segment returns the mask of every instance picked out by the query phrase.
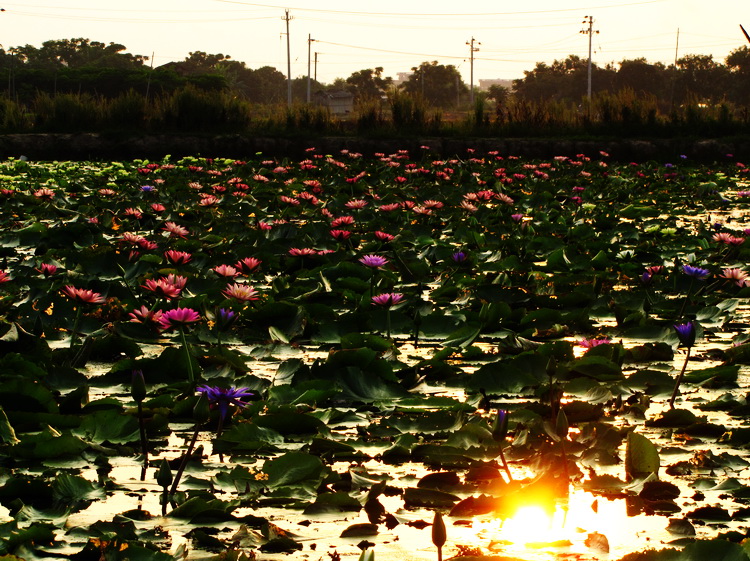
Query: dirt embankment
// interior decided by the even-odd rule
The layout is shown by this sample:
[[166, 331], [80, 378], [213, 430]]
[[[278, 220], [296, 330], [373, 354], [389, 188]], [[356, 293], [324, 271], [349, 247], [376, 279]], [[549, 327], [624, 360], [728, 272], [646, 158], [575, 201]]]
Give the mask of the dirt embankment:
[[721, 160], [729, 157], [740, 160], [750, 158], [750, 138], [714, 139], [695, 140], [682, 138], [647, 140], [622, 139], [592, 140], [550, 139], [468, 138], [444, 138], [375, 139], [360, 137], [321, 137], [314, 139], [294, 139], [279, 137], [263, 137], [234, 134], [226, 135], [152, 135], [126, 136], [89, 133], [73, 134], [22, 134], [0, 135], [0, 157], [5, 158], [25, 156], [31, 160], [83, 160], [160, 159], [167, 155], [175, 157], [190, 156], [248, 158], [260, 153], [269, 156], [303, 157], [307, 148], [315, 147], [318, 152], [336, 154], [345, 149], [367, 155], [379, 152], [389, 154], [405, 149], [414, 155], [424, 150], [423, 146], [428, 146], [431, 153], [446, 156], [467, 154], [467, 149], [474, 148], [480, 156], [491, 150], [497, 150], [500, 155], [539, 158], [582, 155], [595, 156], [601, 151], [605, 151], [614, 159], [622, 161], [677, 160], [683, 155], [693, 160], [710, 161]]

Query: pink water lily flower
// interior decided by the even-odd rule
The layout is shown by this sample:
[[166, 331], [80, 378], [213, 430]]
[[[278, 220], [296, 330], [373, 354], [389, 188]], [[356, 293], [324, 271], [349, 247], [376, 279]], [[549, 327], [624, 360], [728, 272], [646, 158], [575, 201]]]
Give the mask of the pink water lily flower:
[[125, 209], [124, 214], [126, 217], [133, 218], [138, 220], [142, 218], [142, 213], [139, 209], [131, 207]]
[[137, 308], [128, 314], [130, 318], [130, 322], [140, 323], [148, 325], [152, 325], [156, 326], [161, 325], [161, 319], [163, 312], [159, 310], [153, 310], [144, 305], [139, 308]]
[[196, 311], [190, 308], [176, 308], [163, 312], [163, 313], [159, 320], [162, 329], [166, 330], [183, 327], [199, 322], [201, 318], [200, 314]]
[[228, 298], [237, 300], [241, 302], [246, 302], [258, 300], [259, 298], [258, 292], [252, 286], [236, 283], [230, 284], [221, 292]]
[[380, 211], [387, 212], [391, 212], [397, 210], [402, 207], [401, 206], [401, 205], [397, 203], [388, 203], [390, 204], [385, 204], [378, 207]]
[[164, 253], [165, 258], [171, 263], [175, 265], [179, 265], [189, 263], [192, 259], [192, 254], [182, 251], [173, 250], [169, 250]]
[[184, 227], [177, 224], [171, 221], [166, 221], [162, 230], [168, 232], [170, 237], [177, 237], [184, 238], [188, 235], [189, 231]]
[[582, 347], [589, 349], [603, 344], [610, 344], [612, 340], [608, 337], [597, 337], [595, 338], [582, 339], [578, 344]]
[[394, 235], [381, 231], [375, 231], [374, 236], [379, 240], [384, 242], [388, 242], [392, 241], [395, 237]]
[[339, 241], [343, 241], [349, 239], [352, 233], [351, 231], [345, 230], [335, 229], [331, 229], [330, 233], [333, 238]]
[[42, 188], [34, 191], [34, 196], [39, 199], [48, 201], [54, 198], [55, 192], [48, 188]]
[[367, 206], [367, 202], [365, 200], [359, 199], [354, 199], [349, 201], [344, 205], [344, 206], [350, 209], [361, 209]]
[[142, 286], [144, 288], [160, 296], [168, 299], [177, 298], [186, 285], [187, 278], [182, 276], [177, 276], [171, 274], [166, 277], [159, 279], [147, 279]]
[[342, 225], [351, 225], [355, 223], [355, 219], [351, 216], [341, 216], [332, 220], [331, 224], [331, 228], [336, 228]]
[[747, 272], [739, 268], [725, 268], [720, 276], [720, 277], [734, 282], [740, 287], [744, 287], [750, 285], [750, 279]]
[[403, 300], [404, 296], [400, 293], [382, 293], [384, 294], [379, 294], [372, 297], [372, 304], [389, 308], [397, 304]]
[[77, 288], [71, 285], [69, 285], [64, 287], [61, 291], [67, 297], [77, 302], [85, 304], [100, 304], [105, 302], [105, 298], [101, 294], [88, 289]]
[[261, 265], [262, 261], [254, 257], [247, 257], [238, 261], [235, 265], [239, 272], [246, 275], [254, 271]]
[[239, 271], [234, 267], [230, 265], [223, 264], [217, 266], [212, 269], [218, 276], [228, 278], [233, 278], [239, 275]]
[[50, 276], [54, 275], [57, 271], [57, 266], [53, 264], [46, 263], [42, 263], [38, 269], [35, 269], [41, 273], [45, 276]]
[[287, 252], [292, 256], [299, 256], [301, 257], [317, 255], [318, 254], [317, 250], [310, 248], [292, 248]]

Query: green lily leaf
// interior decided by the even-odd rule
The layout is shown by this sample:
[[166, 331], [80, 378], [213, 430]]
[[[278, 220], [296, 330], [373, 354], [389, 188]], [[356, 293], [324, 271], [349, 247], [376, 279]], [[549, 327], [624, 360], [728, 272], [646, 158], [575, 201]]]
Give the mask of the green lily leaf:
[[646, 437], [638, 433], [630, 432], [627, 437], [625, 467], [626, 475], [631, 479], [637, 479], [646, 477], [652, 474], [658, 475], [660, 464], [659, 454], [655, 445]]
[[233, 517], [231, 513], [239, 506], [239, 501], [224, 501], [217, 499], [207, 499], [200, 497], [192, 497], [185, 502], [179, 505], [170, 512], [169, 516], [176, 518], [187, 519], [192, 523], [196, 523], [212, 521], [222, 521], [231, 520]]
[[461, 500], [458, 496], [438, 490], [422, 488], [408, 487], [404, 493], [404, 503], [407, 508], [427, 508], [450, 509]]
[[52, 482], [52, 491], [54, 500], [59, 503], [67, 505], [73, 505], [82, 502], [86, 502], [105, 497], [104, 490], [100, 487], [82, 477], [68, 474], [62, 473]]
[[303, 484], [318, 485], [324, 474], [324, 466], [318, 457], [300, 452], [289, 452], [279, 457], [265, 462], [261, 471], [268, 475], [267, 482], [268, 487], [277, 488], [284, 486]]
[[133, 416], [124, 414], [120, 411], [102, 410], [84, 416], [79, 427], [72, 432], [87, 441], [99, 443], [124, 444], [139, 442], [140, 437], [138, 420]]
[[239, 455], [256, 454], [261, 452], [270, 453], [277, 451], [277, 446], [284, 443], [283, 435], [271, 428], [248, 422], [241, 422], [232, 426], [213, 442], [214, 451], [220, 453], [235, 454]]
[[55, 527], [51, 524], [37, 523], [25, 528], [20, 528], [15, 520], [0, 524], [0, 554], [5, 555], [15, 552], [21, 547], [27, 545], [33, 545], [40, 546], [53, 544], [55, 540]]
[[328, 512], [357, 512], [361, 510], [362, 506], [359, 501], [352, 497], [348, 494], [343, 492], [336, 492], [334, 493], [323, 493], [319, 494], [314, 503], [305, 508], [303, 513], [307, 515], [312, 514], [318, 514]]
[[581, 375], [587, 376], [599, 381], [612, 381], [624, 379], [620, 366], [611, 360], [603, 356], [591, 355], [588, 354], [575, 361], [570, 365], [570, 372]]

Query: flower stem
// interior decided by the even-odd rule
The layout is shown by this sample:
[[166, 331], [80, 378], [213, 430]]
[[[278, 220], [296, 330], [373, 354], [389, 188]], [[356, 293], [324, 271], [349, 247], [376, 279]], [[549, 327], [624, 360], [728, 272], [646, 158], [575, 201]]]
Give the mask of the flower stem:
[[502, 447], [500, 447], [499, 452], [499, 456], [501, 460], [502, 465], [507, 475], [509, 483], [510, 482], [514, 481], [513, 480], [508, 464], [504, 455], [504, 453]]
[[691, 278], [690, 284], [688, 290], [682, 303], [678, 317], [678, 320], [682, 318], [687, 304], [691, 296], [692, 291], [694, 286], [694, 278]]
[[182, 475], [193, 452], [200, 430], [200, 425], [196, 424], [195, 429], [188, 447], [182, 458], [180, 465], [168, 494], [170, 497], [176, 493], [178, 485]]
[[[216, 439], [220, 438], [223, 432], [224, 419], [223, 416], [219, 416], [218, 424], [216, 432]], [[219, 459], [222, 464], [224, 461], [223, 454], [219, 452]]]
[[71, 336], [70, 345], [69, 350], [73, 348], [77, 341], [77, 337], [78, 329], [82, 314], [82, 307], [80, 304], [77, 308], [76, 315], [73, 326]]
[[179, 330], [183, 347], [185, 351], [187, 361], [189, 381], [193, 385], [195, 382], [195, 375], [193, 369], [192, 358], [188, 344], [185, 335], [184, 331], [184, 327], [180, 326]]
[[149, 462], [148, 455], [148, 447], [145, 428], [145, 424], [143, 416], [142, 402], [137, 402], [139, 424], [141, 447], [143, 458], [143, 465], [141, 473], [141, 481], [144, 481]]
[[669, 405], [670, 409], [674, 409], [674, 402], [676, 398], [679, 388], [679, 386], [684, 375], [690, 356], [691, 347], [687, 347], [687, 351], [684, 363], [679, 374], [674, 387], [673, 391], [669, 400]]

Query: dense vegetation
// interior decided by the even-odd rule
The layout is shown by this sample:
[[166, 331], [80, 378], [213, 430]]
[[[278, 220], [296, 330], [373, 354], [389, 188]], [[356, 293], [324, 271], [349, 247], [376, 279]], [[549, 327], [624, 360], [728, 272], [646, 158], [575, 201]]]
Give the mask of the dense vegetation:
[[743, 47], [733, 51], [722, 65], [707, 55], [686, 55], [670, 66], [649, 63], [644, 59], [624, 60], [617, 66], [593, 67], [593, 99], [586, 99], [587, 62], [574, 55], [550, 65], [540, 63], [515, 82], [512, 92], [497, 86], [477, 95], [473, 107], [468, 102], [467, 88], [455, 67], [426, 61], [414, 69], [408, 80], [396, 88], [381, 68], [364, 69], [326, 85], [313, 81], [312, 92], [346, 90], [354, 96], [354, 111], [343, 117], [333, 117], [325, 107], [306, 104], [307, 78], [295, 78], [292, 82], [293, 107], [287, 107], [287, 77], [272, 67], [252, 69], [226, 55], [192, 51], [185, 60], [155, 68], [148, 67], [146, 57], [127, 53], [124, 46], [76, 39], [45, 42], [41, 47], [26, 46], [0, 50], [0, 76], [7, 76], [7, 87], [0, 101], [0, 132], [146, 131], [241, 132], [353, 134], [457, 134], [523, 136], [590, 134], [640, 136], [720, 136], [746, 133], [749, 125], [747, 92], [750, 88], [750, 49]]

